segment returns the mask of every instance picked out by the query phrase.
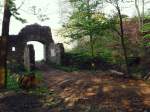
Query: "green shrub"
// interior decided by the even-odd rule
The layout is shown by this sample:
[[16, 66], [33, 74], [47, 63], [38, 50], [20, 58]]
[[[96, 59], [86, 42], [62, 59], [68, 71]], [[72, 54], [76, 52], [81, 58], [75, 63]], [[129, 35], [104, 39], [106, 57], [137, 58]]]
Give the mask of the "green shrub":
[[36, 70], [37, 71], [29, 72], [24, 72], [20, 74], [13, 74], [9, 72], [8, 71], [7, 79], [6, 88], [9, 90], [13, 90], [17, 91], [21, 89], [20, 87], [21, 87], [20, 83], [18, 79], [21, 77], [19, 76], [27, 76], [31, 74], [35, 74], [35, 77], [38, 82], [42, 82], [43, 80], [43, 76], [41, 72]]
[[89, 55], [87, 55], [80, 53], [82, 54], [78, 53], [65, 53], [63, 57], [63, 61], [61, 62], [63, 62], [63, 66], [72, 67], [70, 68], [85, 69], [89, 69], [91, 70], [96, 69], [100, 69], [105, 70], [107, 69], [112, 65], [108, 63], [107, 59], [100, 56], [97, 56], [93, 57]]
[[6, 88], [9, 90], [13, 90], [17, 91], [20, 90], [19, 85], [17, 81], [17, 79], [15, 79], [15, 77], [9, 73], [8, 72], [7, 79]]

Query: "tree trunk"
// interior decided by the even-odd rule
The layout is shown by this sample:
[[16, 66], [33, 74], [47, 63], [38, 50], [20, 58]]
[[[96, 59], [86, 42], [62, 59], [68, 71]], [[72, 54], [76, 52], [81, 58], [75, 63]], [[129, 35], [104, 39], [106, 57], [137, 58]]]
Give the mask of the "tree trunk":
[[142, 18], [141, 25], [143, 31], [144, 19], [144, 11], [145, 5], [144, 0], [142, 0]]
[[116, 9], [117, 9], [119, 17], [120, 23], [120, 28], [121, 36], [120, 34], [121, 39], [121, 43], [123, 51], [125, 61], [126, 67], [126, 72], [128, 76], [130, 74], [129, 71], [128, 61], [127, 52], [124, 40], [124, 33], [123, 24], [121, 12], [119, 6], [117, 5]]
[[90, 37], [90, 41], [91, 51], [91, 55], [93, 59], [94, 57], [94, 47], [93, 38], [91, 34]]
[[9, 0], [4, 0], [4, 12], [3, 16], [2, 29], [2, 31], [1, 44], [0, 48], [1, 46], [0, 51], [1, 49], [0, 53], [1, 51], [0, 55], [1, 53], [0, 60], [1, 64], [0, 65], [1, 77], [0, 77], [2, 81], [1, 85], [5, 86], [6, 88], [7, 74], [7, 39], [9, 35], [9, 29], [10, 21], [11, 13], [9, 7]]
[[94, 57], [95, 56], [94, 52], [94, 48], [93, 37], [91, 33], [90, 35], [90, 41], [91, 53], [92, 58], [91, 65], [92, 69], [95, 70], [95, 66]]
[[9, 7], [9, 0], [4, 0], [4, 12], [3, 16], [2, 29], [2, 36], [7, 37], [9, 36], [9, 29], [10, 21], [11, 13]]
[[[92, 31], [90, 31], [89, 35], [90, 39], [90, 43], [91, 51], [92, 60], [91, 65], [93, 70], [95, 68], [94, 57], [95, 56], [94, 53], [94, 45], [93, 40]], [[90, 0], [87, 0], [87, 5], [88, 19], [92, 18], [91, 17], [91, 15], [90, 12], [91, 14], [90, 7]], [[90, 25], [91, 25], [91, 24], [90, 23]]]
[[138, 4], [138, 0], [135, 0], [135, 6], [138, 16], [139, 29], [140, 32], [141, 29], [141, 27], [142, 23], [141, 25], [142, 19], [141, 21], [141, 16]]
[[5, 59], [4, 61], [5, 57], [5, 47], [6, 49], [5, 44], [6, 42], [4, 37], [1, 36], [0, 39], [0, 88], [3, 87], [4, 87], [5, 79]]

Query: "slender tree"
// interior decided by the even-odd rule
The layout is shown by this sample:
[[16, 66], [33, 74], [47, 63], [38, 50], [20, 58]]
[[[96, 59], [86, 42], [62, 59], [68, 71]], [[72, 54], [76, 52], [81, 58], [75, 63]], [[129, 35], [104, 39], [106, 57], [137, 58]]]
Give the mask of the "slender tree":
[[113, 5], [116, 9], [119, 17], [119, 21], [120, 31], [119, 35], [120, 33], [119, 37], [120, 36], [122, 48], [124, 56], [125, 63], [126, 67], [126, 72], [128, 76], [130, 74], [129, 70], [129, 68], [128, 64], [129, 66], [128, 62], [127, 51], [125, 43], [124, 34], [123, 21], [123, 20], [120, 8], [119, 2], [124, 1], [122, 0], [107, 0], [108, 3], [113, 4]]
[[145, 4], [144, 0], [142, 0], [142, 22], [141, 26], [143, 27], [144, 23], [144, 19], [145, 13], [144, 15], [145, 9]]
[[[139, 31], [141, 31], [144, 24], [145, 8], [145, 4], [149, 4], [150, 2], [149, 0], [139, 0], [141, 1], [137, 0], [134, 0], [135, 6], [137, 12], [139, 27]], [[140, 5], [142, 7], [140, 11]]]
[[1, 71], [2, 71], [0, 75], [1, 75], [2, 78], [5, 77], [3, 80], [5, 81], [4, 84], [6, 87], [7, 75], [7, 39], [9, 36], [9, 29], [11, 16], [15, 17], [16, 19], [22, 21], [20, 22], [25, 22], [25, 20], [19, 17], [20, 13], [19, 15], [18, 10], [21, 6], [17, 8], [16, 7], [15, 2], [14, 4], [14, 0], [4, 0], [4, 9], [3, 16], [2, 27], [1, 42], [1, 47], [0, 51], [1, 49], [0, 53], [1, 51], [0, 56], [1, 54], [0, 58], [1, 56], [0, 60], [1, 64], [0, 67], [1, 65]]
[[134, 3], [135, 1], [135, 6], [137, 13], [139, 26], [139, 32], [141, 29], [142, 22], [141, 24], [142, 21], [141, 18], [141, 15], [139, 7], [139, 0], [135, 0]]
[[7, 39], [9, 35], [9, 27], [11, 14], [9, 6], [9, 0], [4, 0], [4, 11], [3, 18], [2, 27], [1, 42], [1, 52], [0, 50], [1, 54], [1, 61], [0, 59], [1, 63], [1, 71], [2, 73], [0, 74], [2, 78], [4, 78], [5, 75], [5, 79], [1, 79], [3, 80], [1, 81], [5, 81], [5, 85], [6, 85], [7, 75]]
[[11, 12], [9, 7], [10, 3], [9, 5], [9, 0], [4, 0], [4, 12], [3, 16], [2, 29], [2, 34], [1, 35], [5, 38], [9, 36], [9, 26], [10, 24]]

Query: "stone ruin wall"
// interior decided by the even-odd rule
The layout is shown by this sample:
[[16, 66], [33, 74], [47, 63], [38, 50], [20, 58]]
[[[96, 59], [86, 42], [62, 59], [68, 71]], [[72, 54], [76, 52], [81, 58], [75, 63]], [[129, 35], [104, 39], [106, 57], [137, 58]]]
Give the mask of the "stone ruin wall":
[[50, 62], [49, 61], [56, 64], [61, 64], [61, 59], [62, 55], [64, 52], [64, 48], [62, 43], [55, 44], [52, 37], [51, 29], [47, 26], [41, 26], [37, 24], [32, 24], [34, 25], [29, 25], [24, 28], [20, 31], [18, 35], [11, 35], [8, 40], [8, 55], [7, 60], [8, 58], [8, 64], [15, 63], [19, 64], [24, 65], [24, 56], [25, 48], [27, 44], [27, 42], [32, 41], [36, 41], [40, 42], [44, 45], [45, 49], [45, 54], [46, 62]]
[[49, 53], [50, 52], [49, 58], [50, 56], [49, 60], [50, 58], [50, 62], [54, 63], [59, 65], [61, 62], [62, 57], [63, 59], [62, 55], [63, 56], [62, 54], [64, 53], [64, 48], [62, 43], [58, 43], [58, 44], [51, 43], [49, 47], [50, 47], [49, 51], [50, 49]]
[[24, 64], [25, 68], [29, 71], [31, 71], [35, 69], [35, 53], [34, 46], [32, 45], [27, 45], [25, 46], [24, 55]]

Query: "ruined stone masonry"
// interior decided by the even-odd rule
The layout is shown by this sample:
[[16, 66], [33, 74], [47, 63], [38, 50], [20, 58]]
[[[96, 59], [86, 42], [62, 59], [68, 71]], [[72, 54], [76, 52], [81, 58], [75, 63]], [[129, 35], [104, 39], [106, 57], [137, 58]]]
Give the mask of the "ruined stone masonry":
[[35, 66], [35, 53], [33, 45], [27, 45], [25, 46], [24, 55], [24, 65], [27, 70], [30, 71], [34, 70]]
[[27, 42], [32, 41], [37, 41], [43, 44], [44, 45], [45, 57], [45, 62], [49, 62], [49, 61], [56, 64], [61, 64], [61, 58], [64, 51], [63, 44], [60, 43], [56, 44], [55, 45], [54, 41], [52, 37], [51, 30], [48, 26], [41, 26], [37, 24], [31, 24], [33, 25], [28, 25], [21, 30], [18, 35], [10, 35], [9, 39], [8, 40], [8, 61], [9, 63], [13, 63], [15, 62], [27, 66], [25, 67], [30, 66], [27, 63], [27, 57], [29, 57], [27, 51], [27, 50], [29, 46], [27, 46]]

